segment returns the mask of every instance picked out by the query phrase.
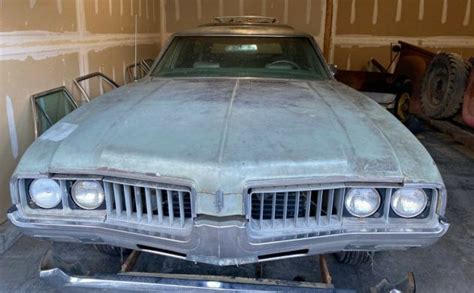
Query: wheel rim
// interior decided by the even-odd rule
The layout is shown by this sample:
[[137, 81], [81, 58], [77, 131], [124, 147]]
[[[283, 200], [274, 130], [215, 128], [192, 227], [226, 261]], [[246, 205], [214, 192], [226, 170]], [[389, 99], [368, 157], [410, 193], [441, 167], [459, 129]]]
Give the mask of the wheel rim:
[[410, 100], [411, 99], [409, 94], [405, 92], [406, 93], [401, 94], [398, 100], [397, 107], [397, 115], [402, 122], [405, 122], [408, 118], [409, 114], [409, 110]]

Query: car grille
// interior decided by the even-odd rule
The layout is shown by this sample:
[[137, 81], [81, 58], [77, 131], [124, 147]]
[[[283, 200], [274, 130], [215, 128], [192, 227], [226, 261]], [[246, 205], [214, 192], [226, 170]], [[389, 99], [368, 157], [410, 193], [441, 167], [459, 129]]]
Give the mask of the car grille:
[[250, 190], [249, 199], [250, 220], [252, 228], [261, 229], [287, 228], [292, 227], [340, 225], [343, 211], [343, 199], [346, 188], [334, 188], [336, 189], [306, 190]]
[[193, 214], [191, 190], [186, 187], [133, 181], [127, 182], [108, 179], [104, 181], [104, 186], [106, 198], [106, 208], [108, 218], [131, 222], [178, 228], [182, 228], [192, 224], [192, 216]]
[[[335, 186], [327, 187], [305, 185], [301, 186], [274, 187], [250, 189], [248, 194], [247, 213], [251, 228], [255, 230], [281, 230], [290, 231], [295, 228], [321, 232], [328, 231], [337, 231], [343, 228], [343, 222], [352, 223], [358, 219], [347, 212], [344, 207], [344, 199], [347, 188], [375, 188], [381, 197], [381, 203], [379, 209], [372, 215], [364, 219], [365, 223], [380, 224], [397, 224], [399, 220], [403, 220], [391, 210], [390, 205], [391, 196], [397, 188], [392, 188], [372, 186], [365, 186], [345, 184], [340, 184]], [[423, 188], [428, 198], [428, 202], [424, 211], [419, 215], [408, 220], [422, 220], [434, 215], [437, 202], [438, 192], [436, 188]]]

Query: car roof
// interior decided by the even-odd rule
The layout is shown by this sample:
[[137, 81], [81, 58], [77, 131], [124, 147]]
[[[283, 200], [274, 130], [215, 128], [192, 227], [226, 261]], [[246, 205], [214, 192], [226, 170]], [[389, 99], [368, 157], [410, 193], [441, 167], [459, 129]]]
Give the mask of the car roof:
[[264, 35], [287, 36], [309, 36], [308, 34], [295, 31], [293, 27], [279, 23], [275, 18], [258, 16], [227, 16], [223, 17], [215, 17], [216, 22], [202, 25], [195, 28], [176, 33], [175, 35]]

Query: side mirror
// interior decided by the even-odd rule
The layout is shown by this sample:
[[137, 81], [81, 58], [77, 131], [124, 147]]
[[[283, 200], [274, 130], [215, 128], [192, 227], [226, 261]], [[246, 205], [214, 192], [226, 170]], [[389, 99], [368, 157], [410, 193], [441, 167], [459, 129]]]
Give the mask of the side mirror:
[[328, 67], [329, 65], [329, 69], [333, 77], [334, 76], [335, 76], [338, 70], [337, 65], [333, 64], [329, 64]]

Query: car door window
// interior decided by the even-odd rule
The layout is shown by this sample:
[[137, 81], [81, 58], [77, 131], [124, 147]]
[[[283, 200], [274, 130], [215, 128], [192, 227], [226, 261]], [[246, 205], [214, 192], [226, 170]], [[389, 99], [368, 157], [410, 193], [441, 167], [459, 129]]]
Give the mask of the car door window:
[[37, 136], [40, 135], [65, 116], [78, 107], [68, 90], [64, 87], [61, 87], [37, 94], [32, 97], [33, 101], [33, 108], [36, 126], [35, 128]]

